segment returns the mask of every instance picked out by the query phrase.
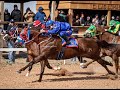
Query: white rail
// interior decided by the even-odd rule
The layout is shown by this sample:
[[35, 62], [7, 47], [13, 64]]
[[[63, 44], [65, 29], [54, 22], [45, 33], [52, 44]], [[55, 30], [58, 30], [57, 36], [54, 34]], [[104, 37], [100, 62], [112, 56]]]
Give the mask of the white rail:
[[27, 48], [0, 48], [0, 51], [27, 51]]

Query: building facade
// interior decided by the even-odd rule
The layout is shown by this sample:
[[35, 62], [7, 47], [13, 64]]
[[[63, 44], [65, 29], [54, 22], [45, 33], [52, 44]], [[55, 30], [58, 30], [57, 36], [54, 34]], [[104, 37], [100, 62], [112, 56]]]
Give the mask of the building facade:
[[[86, 9], [86, 12], [91, 11], [100, 12], [102, 14], [104, 11], [107, 16], [107, 25], [108, 25], [112, 15], [116, 12], [117, 13], [119, 13], [120, 9], [120, 1], [60, 1], [58, 7], [58, 9], [66, 10], [69, 15], [69, 22], [72, 23], [72, 18], [74, 14], [75, 9], [76, 10], [79, 11], [77, 10], [82, 11], [80, 10], [85, 11]], [[36, 7], [36, 11], [39, 7], [40, 6], [42, 6], [44, 9], [44, 11], [48, 17], [50, 13], [49, 11], [48, 4], [49, 6], [49, 1], [37, 1]], [[55, 13], [55, 16], [57, 16], [57, 10]], [[91, 12], [90, 14], [92, 14]]]

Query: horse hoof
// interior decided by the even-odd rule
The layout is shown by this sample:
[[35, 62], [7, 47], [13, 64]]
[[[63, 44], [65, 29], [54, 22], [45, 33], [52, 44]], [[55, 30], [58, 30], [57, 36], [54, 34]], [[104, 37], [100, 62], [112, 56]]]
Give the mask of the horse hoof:
[[84, 69], [88, 67], [84, 66], [80, 66], [80, 68], [83, 68]]
[[32, 81], [32, 83], [39, 82], [41, 82], [41, 80], [35, 80], [37, 81]]
[[112, 80], [115, 80], [119, 77], [116, 75], [108, 75], [108, 78]]
[[20, 71], [15, 71], [20, 74], [22, 72]]
[[109, 64], [110, 66], [114, 66], [113, 65], [110, 61]]
[[80, 68], [84, 68], [82, 69], [87, 68], [86, 64], [85, 66], [84, 63], [81, 63], [80, 66]]

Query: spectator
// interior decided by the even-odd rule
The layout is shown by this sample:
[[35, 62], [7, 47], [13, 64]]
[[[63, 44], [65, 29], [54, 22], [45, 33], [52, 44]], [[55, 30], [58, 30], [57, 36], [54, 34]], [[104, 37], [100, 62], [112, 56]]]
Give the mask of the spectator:
[[115, 20], [115, 16], [113, 16], [112, 15], [111, 20]]
[[[10, 21], [10, 19], [11, 17], [9, 12], [8, 9], [5, 9], [4, 14], [4, 21]], [[7, 30], [8, 24], [4, 24], [4, 30]]]
[[73, 17], [73, 25], [76, 26], [80, 26], [79, 14], [78, 16], [78, 13], [75, 17], [74, 19]]
[[83, 11], [81, 14], [80, 21], [80, 25], [84, 26], [85, 25], [85, 21]]
[[87, 19], [85, 23], [86, 26], [90, 26], [91, 25], [91, 21], [89, 20], [91, 20], [90, 16], [87, 16]]
[[33, 21], [34, 21], [34, 18], [35, 14], [31, 11], [29, 7], [26, 9], [26, 11], [24, 15], [23, 14], [24, 21], [28, 22], [29, 23], [28, 26], [31, 26]]
[[45, 10], [41, 7], [39, 7], [38, 11], [35, 16], [35, 20], [39, 20], [41, 23], [45, 23], [46, 19], [46, 14], [42, 11]]
[[58, 14], [57, 19], [58, 21], [63, 22], [67, 22], [67, 14], [66, 16], [63, 10], [62, 11], [61, 9], [60, 14]]
[[35, 15], [31, 10], [29, 7], [26, 9], [26, 11], [24, 15], [24, 21], [29, 22], [27, 23], [31, 23], [35, 20], [33, 20]]
[[92, 19], [92, 23], [94, 23], [96, 25], [100, 24], [99, 23], [98, 13], [97, 15], [96, 13], [95, 18]]
[[117, 19], [115, 20], [120, 22], [120, 17], [118, 15], [116, 18]]
[[105, 16], [101, 16], [101, 21], [100, 19], [99, 23], [101, 26], [106, 26], [106, 21]]
[[[12, 18], [7, 29], [7, 33], [9, 37], [7, 40], [8, 49], [9, 48], [15, 48], [14, 41], [13, 37], [15, 36], [13, 36], [16, 29], [16, 27], [15, 23], [13, 19]], [[9, 51], [8, 58], [9, 60], [7, 62], [8, 64], [12, 64], [15, 63], [15, 51]]]
[[17, 22], [21, 21], [21, 16], [22, 18], [21, 12], [18, 8], [18, 6], [16, 5], [14, 5], [14, 9], [11, 14], [11, 19], [14, 19], [15, 22]]

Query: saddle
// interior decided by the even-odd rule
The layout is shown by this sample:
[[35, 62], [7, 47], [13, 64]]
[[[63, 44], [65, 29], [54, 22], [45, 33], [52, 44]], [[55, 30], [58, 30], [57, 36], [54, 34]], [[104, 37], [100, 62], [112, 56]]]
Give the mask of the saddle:
[[62, 41], [62, 46], [61, 51], [58, 53], [57, 60], [63, 59], [61, 58], [64, 56], [64, 52], [66, 48], [78, 48], [78, 41], [74, 38], [69, 38], [69, 42], [71, 43], [64, 45], [64, 41], [65, 42], [63, 38]]

